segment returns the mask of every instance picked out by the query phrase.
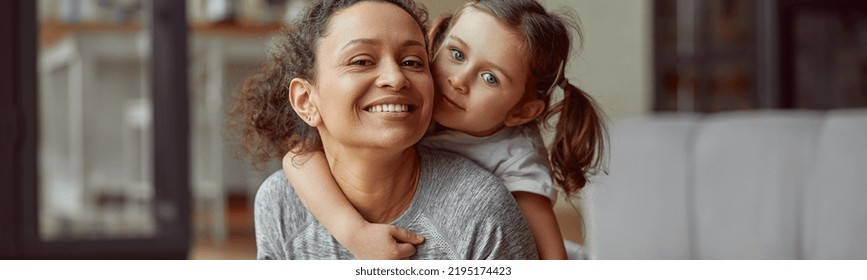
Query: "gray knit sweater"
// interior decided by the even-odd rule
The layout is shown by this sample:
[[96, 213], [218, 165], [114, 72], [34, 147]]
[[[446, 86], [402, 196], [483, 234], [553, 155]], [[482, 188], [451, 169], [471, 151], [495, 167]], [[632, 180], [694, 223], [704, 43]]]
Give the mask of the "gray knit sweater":
[[[416, 246], [417, 252], [412, 259], [537, 259], [537, 250], [527, 223], [512, 196], [493, 175], [466, 159], [453, 154], [422, 147], [418, 147], [421, 168], [418, 189], [408, 209], [391, 224], [419, 233], [426, 237], [425, 243]], [[258, 259], [354, 259], [353, 255], [335, 240], [327, 230], [304, 208], [282, 170], [274, 173], [263, 183], [258, 191], [255, 203], [255, 221]]]

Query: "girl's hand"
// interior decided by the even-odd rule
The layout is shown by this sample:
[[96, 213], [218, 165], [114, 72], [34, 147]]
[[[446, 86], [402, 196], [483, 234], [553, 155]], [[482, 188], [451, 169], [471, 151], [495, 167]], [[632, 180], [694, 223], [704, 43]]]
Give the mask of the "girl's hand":
[[397, 227], [393, 225], [383, 224], [366, 223], [357, 229], [352, 238], [348, 239], [344, 246], [358, 259], [386, 259], [390, 260], [407, 259], [414, 255], [417, 252], [415, 246], [424, 242], [424, 237], [402, 228]]

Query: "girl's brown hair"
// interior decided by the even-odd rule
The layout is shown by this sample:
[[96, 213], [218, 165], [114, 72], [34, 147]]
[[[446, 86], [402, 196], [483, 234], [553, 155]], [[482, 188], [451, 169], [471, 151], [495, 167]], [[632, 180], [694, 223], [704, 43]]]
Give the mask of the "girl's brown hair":
[[[534, 0], [474, 0], [464, 5], [454, 16], [443, 16], [436, 21], [429, 34], [431, 40], [430, 49], [432, 54], [439, 47], [448, 31], [451, 23], [461, 16], [461, 10], [471, 7], [492, 15], [506, 23], [525, 38], [524, 45], [530, 58], [530, 78], [526, 89], [545, 104], [544, 115], [527, 125], [547, 124], [552, 117], [559, 115], [549, 157], [552, 171], [552, 178], [562, 189], [567, 196], [574, 195], [587, 184], [589, 177], [597, 173], [602, 167], [605, 149], [606, 133], [603, 116], [593, 99], [584, 91], [572, 84], [565, 78], [564, 69], [571, 50], [571, 42], [570, 27], [576, 30], [580, 42], [584, 40], [579, 26], [567, 17], [547, 12], [544, 7]], [[554, 86], [560, 86], [564, 92], [563, 100], [549, 107]]]
[[426, 33], [427, 12], [423, 6], [417, 4], [412, 0], [321, 0], [312, 4], [289, 24], [284, 26], [269, 52], [269, 58], [256, 74], [248, 78], [236, 96], [230, 114], [228, 128], [239, 131], [241, 143], [240, 155], [249, 157], [255, 167], [273, 158], [281, 158], [291, 149], [297, 154], [302, 155], [322, 148], [318, 130], [307, 125], [294, 111], [291, 105], [288, 91], [290, 81], [295, 78], [303, 78], [311, 82], [315, 80], [315, 54], [319, 39], [325, 35], [330, 19], [336, 12], [360, 2], [371, 1], [391, 3], [403, 9], [415, 19], [424, 34]]

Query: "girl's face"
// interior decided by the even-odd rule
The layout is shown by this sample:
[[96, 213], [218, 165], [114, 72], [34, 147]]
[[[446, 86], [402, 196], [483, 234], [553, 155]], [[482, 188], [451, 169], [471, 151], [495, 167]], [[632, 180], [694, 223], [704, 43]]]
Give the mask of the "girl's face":
[[433, 100], [433, 84], [428, 66], [424, 34], [413, 17], [397, 6], [383, 2], [367, 1], [346, 8], [333, 15], [324, 37], [320, 39], [316, 52], [316, 78], [310, 98], [318, 110], [322, 122], [317, 125], [324, 144], [334, 141], [351, 147], [380, 148], [405, 148], [414, 144], [422, 137], [430, 122]]
[[504, 127], [504, 122], [523, 99], [529, 74], [529, 61], [522, 36], [495, 17], [475, 8], [467, 7], [458, 17], [443, 41], [435, 56], [432, 69], [437, 92], [433, 117], [438, 123], [448, 128], [476, 136], [488, 136]]

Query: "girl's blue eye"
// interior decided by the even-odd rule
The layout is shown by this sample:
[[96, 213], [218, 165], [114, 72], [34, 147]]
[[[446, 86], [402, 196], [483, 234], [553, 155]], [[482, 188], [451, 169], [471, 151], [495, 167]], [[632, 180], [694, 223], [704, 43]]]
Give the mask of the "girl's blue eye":
[[482, 77], [485, 82], [491, 85], [495, 85], [498, 84], [498, 79], [491, 73], [487, 72], [482, 74]]
[[456, 60], [461, 62], [465, 60], [463, 53], [456, 49], [451, 49], [450, 52], [451, 56]]

